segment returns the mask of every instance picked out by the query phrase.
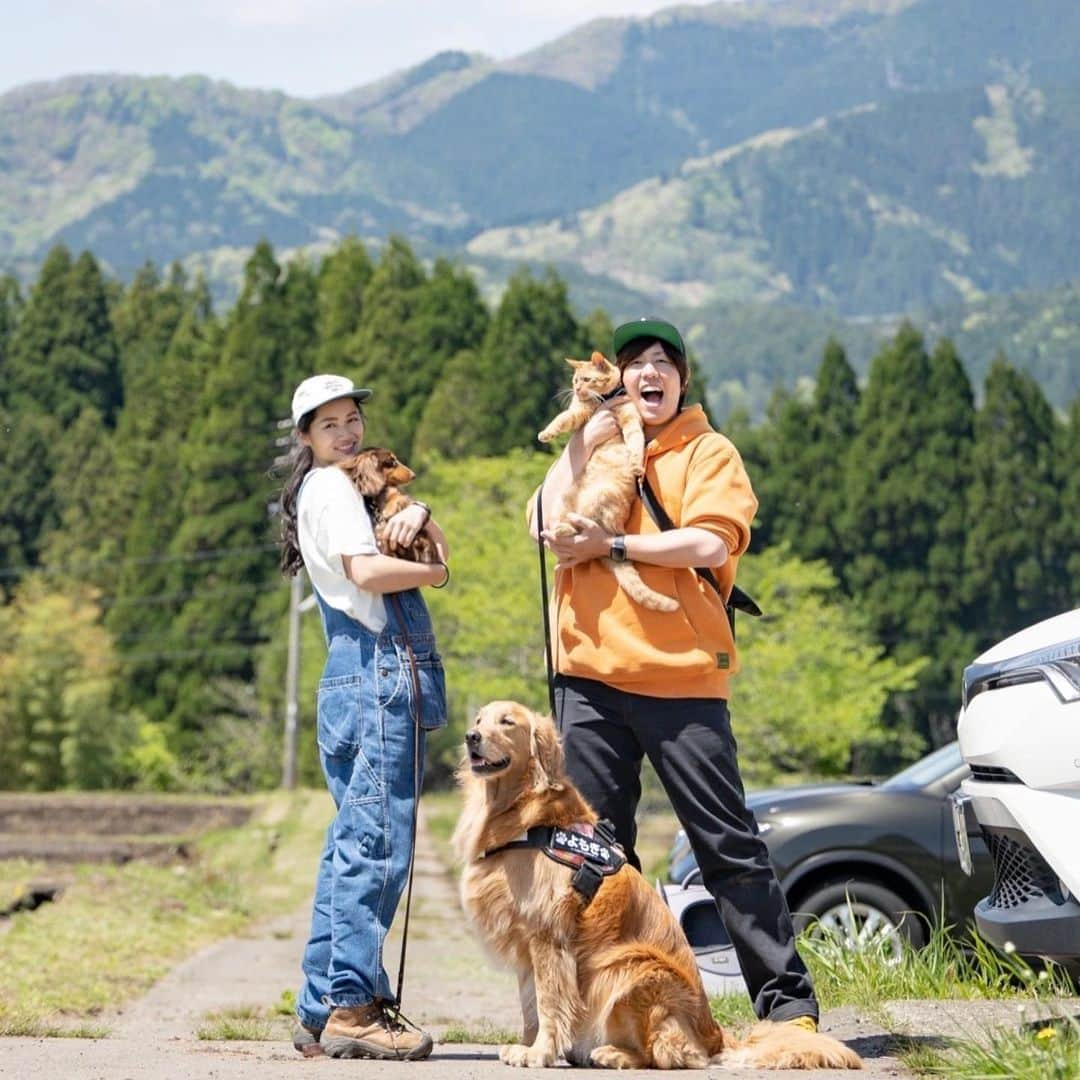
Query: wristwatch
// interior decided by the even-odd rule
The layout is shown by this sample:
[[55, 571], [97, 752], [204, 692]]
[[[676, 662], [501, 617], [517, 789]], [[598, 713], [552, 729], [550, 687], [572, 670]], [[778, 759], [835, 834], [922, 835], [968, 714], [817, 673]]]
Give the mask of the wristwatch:
[[627, 558], [625, 535], [618, 535], [612, 539], [610, 549], [609, 556], [613, 562], [625, 562]]

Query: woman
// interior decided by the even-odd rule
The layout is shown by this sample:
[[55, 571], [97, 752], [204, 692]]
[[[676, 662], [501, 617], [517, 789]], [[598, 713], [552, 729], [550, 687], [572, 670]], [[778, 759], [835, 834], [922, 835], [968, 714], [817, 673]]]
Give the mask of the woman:
[[[616, 328], [613, 345], [625, 393], [641, 415], [646, 439], [645, 478], [674, 527], [664, 532], [636, 500], [623, 536], [612, 536], [592, 520], [571, 514], [577, 533], [561, 539], [545, 529], [544, 542], [558, 557], [553, 634], [557, 651], [555, 701], [570, 776], [599, 814], [611, 820], [630, 861], [640, 868], [634, 848], [642, 755], [648, 755], [686, 832], [735, 948], [757, 1015], [815, 1029], [818, 1008], [809, 976], [795, 949], [790, 914], [744, 796], [727, 706], [728, 678], [738, 669], [734, 640], [723, 602], [693, 567], [710, 567], [725, 595], [730, 592], [739, 556], [746, 550], [757, 503], [735, 446], [711, 428], [700, 405], [683, 407], [689, 372], [681, 334], [665, 320], [643, 319]], [[596, 446], [620, 434], [613, 415], [602, 407], [571, 439], [548, 475], [541, 493], [546, 524]], [[601, 557], [633, 560], [647, 585], [680, 601], [678, 610], [668, 613], [645, 610], [619, 589]]]
[[359, 451], [365, 427], [360, 404], [372, 395], [341, 376], [318, 375], [301, 382], [294, 395], [291, 409], [298, 440], [294, 468], [282, 491], [283, 572], [289, 577], [306, 568], [320, 609], [329, 650], [318, 693], [317, 726], [321, 765], [338, 813], [328, 828], [317, 879], [310, 938], [303, 957], [305, 980], [298, 997], [294, 1044], [305, 1056], [366, 1057], [417, 1060], [431, 1053], [430, 1036], [404, 1026], [394, 1008], [394, 998], [383, 963], [383, 945], [407, 879], [411, 855], [413, 813], [420, 786], [425, 731], [446, 723], [445, 681], [420, 586], [442, 587], [448, 579], [446, 539], [423, 503], [412, 504], [387, 523], [388, 540], [408, 545], [422, 528], [432, 537], [442, 561], [429, 565], [380, 554], [364, 502], [345, 473], [335, 465]]

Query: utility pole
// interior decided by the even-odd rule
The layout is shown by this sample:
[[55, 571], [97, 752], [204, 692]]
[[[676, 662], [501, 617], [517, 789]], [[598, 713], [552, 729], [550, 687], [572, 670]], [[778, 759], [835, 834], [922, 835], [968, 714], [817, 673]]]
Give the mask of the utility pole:
[[282, 782], [282, 787], [288, 790], [295, 789], [297, 782], [298, 715], [298, 694], [300, 655], [300, 622], [304, 589], [303, 570], [294, 575], [290, 583], [290, 599], [288, 621], [288, 646], [286, 676], [286, 698]]

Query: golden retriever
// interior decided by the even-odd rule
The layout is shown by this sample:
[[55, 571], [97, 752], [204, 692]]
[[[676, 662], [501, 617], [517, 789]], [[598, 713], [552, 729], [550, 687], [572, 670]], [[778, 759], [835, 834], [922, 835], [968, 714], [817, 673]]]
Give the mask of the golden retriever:
[[705, 1068], [710, 1062], [766, 1068], [862, 1068], [860, 1057], [836, 1040], [786, 1024], [757, 1023], [743, 1041], [734, 1040], [713, 1019], [694, 956], [677, 921], [658, 893], [628, 864], [604, 879], [590, 902], [570, 884], [574, 870], [547, 857], [539, 847], [515, 847], [495, 852], [533, 827], [594, 824], [598, 817], [566, 776], [560, 739], [551, 721], [512, 701], [495, 701], [482, 708], [466, 737], [467, 756], [458, 774], [466, 797], [453, 842], [464, 867], [461, 883], [463, 905], [489, 949], [517, 973], [524, 1024], [523, 1043], [500, 1048], [500, 1059], [509, 1066], [548, 1067], [565, 1057], [573, 1065], [615, 1068]]
[[377, 542], [381, 552], [411, 561], [427, 563], [439, 561], [437, 549], [430, 536], [422, 529], [408, 547], [387, 550], [389, 543], [385, 537], [385, 523], [416, 500], [399, 489], [415, 478], [415, 473], [387, 448], [373, 447], [362, 450], [339, 465], [346, 473], [365, 501], [372, 515], [372, 522]]

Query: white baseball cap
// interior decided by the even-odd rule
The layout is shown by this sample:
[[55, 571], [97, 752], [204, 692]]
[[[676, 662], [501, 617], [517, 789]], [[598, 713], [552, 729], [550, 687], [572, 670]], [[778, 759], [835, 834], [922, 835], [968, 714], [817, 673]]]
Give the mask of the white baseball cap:
[[292, 400], [292, 417], [294, 425], [298, 425], [301, 418], [327, 402], [346, 397], [350, 397], [359, 403], [368, 400], [372, 395], [372, 390], [364, 388], [356, 388], [351, 379], [336, 375], [322, 374], [310, 377], [301, 382], [295, 390]]

